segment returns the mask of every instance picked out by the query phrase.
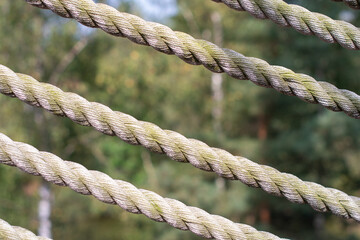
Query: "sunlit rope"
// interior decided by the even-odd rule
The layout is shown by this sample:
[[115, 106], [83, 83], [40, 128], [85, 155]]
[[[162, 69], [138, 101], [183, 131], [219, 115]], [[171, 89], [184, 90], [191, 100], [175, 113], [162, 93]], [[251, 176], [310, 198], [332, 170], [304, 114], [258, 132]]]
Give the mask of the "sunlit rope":
[[[360, 118], [360, 96], [348, 90], [342, 90], [329, 83], [317, 81], [308, 75], [296, 73], [283, 67], [270, 65], [266, 62], [260, 59], [243, 56], [239, 53], [229, 49], [221, 48], [205, 40], [198, 40], [185, 33], [174, 31], [163, 25], [152, 22], [148, 22], [136, 16], [121, 12], [110, 6], [100, 3], [96, 4], [91, 0], [25, 0], [30, 4], [38, 7], [51, 9], [54, 12], [63, 17], [75, 19], [86, 26], [100, 28], [109, 34], [121, 37], [125, 37], [136, 43], [144, 45], [148, 45], [161, 52], [168, 54], [174, 54], [186, 62], [192, 64], [201, 64], [210, 70], [218, 73], [225, 72], [232, 77], [243, 80], [247, 79], [260, 86], [272, 88], [286, 95], [296, 96], [305, 101], [310, 103], [319, 104], [333, 111], [342, 111], [354, 118]], [[355, 42], [360, 41], [360, 32], [356, 27], [351, 28], [347, 23], [333, 25], [329, 19], [329, 27], [335, 31], [327, 34], [330, 36], [338, 36], [346, 42]], [[325, 34], [327, 31], [314, 23], [314, 29]], [[345, 36], [341, 36], [344, 27], [350, 32]], [[269, 2], [269, 0], [260, 0], [263, 2]], [[283, 2], [279, 0], [272, 0], [275, 2]], [[312, 20], [308, 24], [312, 26]], [[300, 26], [305, 25], [299, 22]], [[352, 35], [352, 39], [347, 35]]]
[[36, 235], [28, 230], [21, 227], [16, 226], [12, 226], [4, 220], [0, 219], [0, 239], [3, 240], [50, 240], [50, 239], [43, 237], [36, 236]]
[[338, 190], [324, 187], [316, 183], [303, 181], [293, 175], [281, 172], [268, 166], [260, 165], [240, 156], [235, 156], [224, 150], [210, 147], [203, 142], [193, 139], [189, 139], [178, 133], [168, 130], [164, 130], [152, 123], [140, 121], [129, 115], [115, 111], [99, 103], [90, 102], [74, 93], [64, 92], [51, 84], [41, 83], [27, 75], [15, 73], [7, 67], [0, 65], [0, 92], [19, 99], [31, 105], [41, 107], [56, 115], [65, 116], [81, 125], [90, 126], [107, 135], [115, 135], [126, 142], [135, 145], [141, 145], [153, 152], [164, 153], [175, 161], [189, 163], [198, 168], [207, 171], [212, 171], [225, 178], [233, 180], [239, 180], [248, 186], [261, 188], [268, 193], [278, 196], [282, 196], [292, 202], [309, 204], [313, 209], [323, 212], [329, 211], [345, 218], [352, 218], [360, 222], [360, 199], [346, 194]]
[[281, 240], [276, 236], [266, 232], [259, 231], [247, 225], [235, 223], [227, 219], [217, 215], [211, 215], [203, 210], [195, 207], [190, 207], [174, 199], [164, 198], [153, 192], [141, 189], [138, 189], [128, 182], [113, 179], [104, 173], [97, 171], [90, 171], [80, 164], [68, 161], [64, 161], [58, 157], [50, 153], [44, 152], [40, 152], [32, 146], [22, 143], [13, 141], [5, 135], [0, 134], [0, 163], [17, 167], [30, 174], [42, 176], [45, 180], [60, 186], [67, 186], [78, 193], [86, 195], [92, 195], [99, 200], [108, 204], [115, 204], [129, 212], [138, 214], [142, 214], [155, 221], [160, 222], [165, 222], [175, 228], [182, 230], [188, 230], [196, 234], [205, 238], [211, 238], [223, 240], [231, 240], [235, 239], [248, 240]]

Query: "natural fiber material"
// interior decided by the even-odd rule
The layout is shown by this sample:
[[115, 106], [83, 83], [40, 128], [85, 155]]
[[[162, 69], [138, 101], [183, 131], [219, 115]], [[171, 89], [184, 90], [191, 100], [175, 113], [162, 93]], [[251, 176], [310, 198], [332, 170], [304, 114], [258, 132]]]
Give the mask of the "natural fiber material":
[[346, 3], [349, 7], [356, 9], [360, 9], [360, 1], [358, 0], [332, 0], [338, 2], [342, 2]]
[[[180, 32], [175, 32], [166, 26], [156, 23], [146, 21], [136, 16], [120, 12], [106, 4], [97, 4], [90, 0], [26, 0], [30, 5], [50, 9], [62, 17], [73, 18], [86, 26], [100, 28], [112, 35], [128, 38], [137, 44], [148, 45], [161, 52], [168, 54], [174, 54], [186, 62], [192, 64], [201, 64], [210, 70], [218, 73], [225, 72], [232, 77], [243, 80], [248, 79], [260, 86], [274, 89], [284, 94], [298, 97], [307, 102], [321, 105], [333, 111], [342, 111], [354, 118], [360, 118], [360, 96], [350, 91], [340, 90], [333, 85], [326, 82], [319, 82], [307, 75], [295, 73], [288, 69], [278, 66], [272, 66], [261, 59], [246, 57], [232, 50], [221, 48], [207, 41], [194, 39], [190, 35]], [[354, 27], [344, 22], [329, 21], [324, 15], [314, 14], [319, 18], [323, 15], [322, 20], [328, 24], [327, 28], [321, 25], [321, 21], [305, 14], [304, 10], [293, 7], [283, 13], [293, 25], [312, 33], [321, 33], [324, 39], [331, 41], [337, 39], [347, 46], [356, 45], [360, 38], [360, 32]], [[305, 23], [295, 18], [289, 16], [296, 11], [304, 13], [309, 22]], [[261, 6], [268, 4], [267, 12], [275, 11], [271, 7], [270, 3], [283, 1], [261, 0]], [[280, 23], [287, 22], [281, 14], [274, 14]], [[229, 1], [231, 7], [234, 3], [239, 1]], [[331, 29], [330, 34], [326, 29]]]
[[0, 134], [0, 163], [17, 167], [24, 171], [33, 175], [41, 175], [45, 180], [60, 186], [67, 186], [81, 194], [88, 195], [92, 195], [99, 200], [105, 203], [118, 205], [122, 208], [131, 213], [142, 214], [155, 221], [160, 222], [165, 222], [177, 229], [184, 230], [189, 230], [198, 235], [207, 238], [212, 238], [225, 240], [238, 239], [250, 240], [281, 239], [278, 237], [266, 232], [259, 231], [247, 225], [235, 223], [225, 218], [215, 215], [211, 215], [199, 208], [187, 206], [177, 200], [164, 198], [150, 191], [138, 189], [128, 182], [113, 179], [101, 172], [95, 171], [90, 171], [80, 164], [63, 160], [53, 154], [45, 152], [40, 152], [32, 146], [18, 142], [14, 142], [5, 135]]
[[29, 76], [15, 73], [0, 64], [0, 93], [15, 97], [31, 105], [41, 107], [57, 115], [67, 117], [81, 125], [90, 126], [107, 135], [115, 135], [126, 142], [135, 145], [141, 145], [153, 152], [164, 153], [175, 161], [189, 163], [198, 168], [207, 171], [212, 171], [225, 178], [233, 180], [239, 180], [250, 187], [258, 187], [271, 194], [284, 197], [292, 202], [309, 204], [313, 209], [323, 212], [329, 211], [345, 218], [352, 218], [360, 222], [360, 198], [352, 197], [338, 190], [324, 187], [313, 182], [305, 182], [290, 174], [282, 173], [271, 167], [257, 164], [243, 157], [235, 156], [224, 150], [210, 147], [204, 143], [193, 139], [188, 139], [178, 133], [168, 130], [163, 130], [154, 124], [137, 120], [131, 116], [120, 112], [115, 112], [103, 105], [95, 102], [89, 102], [85, 99], [73, 93], [67, 93], [52, 85], [39, 82]]
[[[19, 227], [15, 226], [11, 226], [10, 224], [5, 221], [0, 219], [0, 239], [3, 240], [49, 240], [48, 238], [35, 236], [35, 234], [26, 229]], [[1, 157], [1, 152], [0, 155]]]
[[[334, 20], [327, 16], [319, 13], [311, 12], [305, 8], [294, 4], [288, 4], [282, 0], [213, 0], [211, 1], [223, 3], [232, 8], [239, 11], [247, 11], [256, 18], [265, 19], [269, 19], [281, 26], [286, 27], [291, 27], [301, 33], [308, 35], [314, 35], [326, 42], [339, 44], [345, 48], [356, 50], [360, 50], [360, 31], [358, 28], [347, 22], [338, 20]], [[358, 2], [355, 0], [344, 0], [349, 6], [358, 6]], [[357, 5], [354, 5], [356, 1]]]

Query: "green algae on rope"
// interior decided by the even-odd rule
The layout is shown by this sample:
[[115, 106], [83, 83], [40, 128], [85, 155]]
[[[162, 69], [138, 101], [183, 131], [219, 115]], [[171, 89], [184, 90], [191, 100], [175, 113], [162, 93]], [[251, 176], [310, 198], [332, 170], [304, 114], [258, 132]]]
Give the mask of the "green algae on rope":
[[237, 239], [250, 240], [279, 240], [282, 239], [268, 232], [258, 231], [254, 228], [248, 225], [235, 223], [223, 217], [216, 215], [212, 215], [199, 208], [187, 206], [179, 201], [172, 199], [164, 198], [153, 192], [137, 188], [130, 183], [124, 181], [112, 179], [110, 176], [98, 171], [92, 171], [77, 163], [63, 160], [53, 154], [46, 152], [41, 152], [35, 148], [27, 144], [13, 141], [5, 135], [0, 133], [0, 163], [16, 167], [27, 173], [38, 176], [42, 176], [45, 180], [60, 186], [67, 186], [76, 192], [85, 195], [92, 195], [99, 200], [108, 204], [115, 204], [129, 212], [138, 214], [142, 214], [151, 219], [158, 222], [165, 222], [175, 228], [182, 230], [188, 230], [196, 234], [205, 238], [212, 238], [222, 240], [233, 240]]
[[98, 131], [108, 135], [115, 136], [130, 144], [143, 146], [153, 152], [165, 154], [175, 161], [189, 163], [198, 168], [207, 171], [212, 171], [224, 178], [232, 180], [238, 180], [249, 186], [263, 189], [267, 193], [277, 196], [282, 196], [292, 202], [309, 204], [314, 210], [322, 212], [329, 211], [336, 215], [346, 218], [352, 218], [360, 223], [360, 199], [335, 189], [325, 187], [315, 183], [303, 181], [293, 175], [281, 172], [269, 166], [260, 165], [240, 156], [235, 156], [225, 150], [213, 148], [198, 140], [187, 138], [176, 132], [162, 129], [156, 125], [148, 122], [139, 121], [133, 117], [123, 113], [113, 111], [108, 107], [96, 102], [90, 102], [75, 93], [64, 92], [51, 84], [41, 83], [29, 76], [15, 73], [7, 67], [0, 65], [0, 92], [19, 99], [31, 105], [44, 108], [56, 115], [68, 117], [73, 121], [84, 126], [90, 126]]
[[[306, 35], [314, 35], [326, 42], [331, 43], [337, 43], [343, 47], [349, 49], [356, 50], [360, 50], [360, 29], [347, 22], [339, 20], [334, 20], [326, 15], [314, 12], [311, 12], [305, 8], [295, 4], [289, 4], [282, 0], [212, 0], [212, 1], [224, 4], [233, 9], [240, 11], [246, 11], [255, 17], [261, 19], [269, 19], [280, 26], [293, 28], [299, 32]], [[344, 0], [350, 7], [359, 6], [358, 0]], [[334, 0], [338, 2], [342, 0]]]
[[79, 22], [90, 27], [99, 28], [112, 35], [120, 37], [125, 37], [134, 42], [143, 45], [151, 46], [158, 51], [168, 54], [173, 54], [190, 64], [202, 65], [214, 72], [220, 73], [224, 72], [234, 78], [242, 80], [249, 80], [260, 86], [268, 88], [272, 88], [286, 95], [296, 96], [304, 101], [315, 104], [319, 104], [332, 111], [344, 111], [348, 116], [360, 119], [360, 96], [352, 92], [345, 90], [340, 90], [331, 84], [324, 82], [317, 81], [313, 78], [304, 74], [298, 74], [286, 68], [278, 66], [273, 66], [262, 60], [256, 58], [246, 57], [239, 53], [229, 49], [221, 48], [214, 44], [204, 40], [198, 40], [185, 33], [174, 31], [168, 27], [154, 22], [148, 22], [136, 16], [129, 14], [120, 12], [111, 6], [99, 3], [95, 3], [91, 0], [25, 0], [30, 4], [37, 7], [50, 9], [54, 12], [63, 17], [76, 19]]
[[28, 230], [21, 227], [16, 226], [12, 226], [4, 220], [0, 219], [0, 239], [5, 240], [51, 240], [48, 238], [37, 236], [33, 233]]

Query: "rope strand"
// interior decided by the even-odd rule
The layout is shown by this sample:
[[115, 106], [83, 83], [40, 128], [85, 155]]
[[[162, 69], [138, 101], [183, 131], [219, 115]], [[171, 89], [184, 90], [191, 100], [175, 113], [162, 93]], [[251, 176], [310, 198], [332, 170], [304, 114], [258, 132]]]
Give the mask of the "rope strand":
[[238, 180], [249, 186], [263, 189], [266, 192], [276, 196], [282, 196], [292, 202], [309, 204], [314, 209], [321, 212], [331, 212], [336, 215], [354, 219], [360, 223], [360, 199], [346, 194], [338, 190], [324, 187], [315, 183], [303, 181], [293, 175], [281, 172], [269, 166], [260, 165], [240, 156], [235, 156], [224, 150], [210, 147], [203, 142], [193, 139], [189, 139], [178, 133], [168, 130], [164, 130], [152, 123], [140, 121], [126, 114], [112, 110], [106, 106], [95, 102], [90, 102], [74, 93], [68, 93], [50, 84], [41, 83], [29, 76], [15, 73], [6, 67], [0, 65], [0, 92], [19, 99], [33, 106], [41, 107], [59, 116], [65, 116], [77, 123], [84, 126], [90, 126], [105, 134], [118, 137], [128, 143], [135, 145], [141, 145], [153, 152], [165, 154], [175, 161], [189, 163], [198, 168], [207, 171], [212, 171], [224, 178], [232, 180]]
[[[294, 4], [288, 4], [282, 0], [211, 0], [215, 2], [223, 3], [229, 7], [239, 11], [246, 11], [255, 17], [261, 19], [269, 19], [275, 23], [283, 27], [291, 27], [303, 34], [308, 35], [314, 35], [324, 41], [330, 43], [338, 43], [343, 47], [349, 49], [356, 50], [360, 50], [360, 31], [358, 28], [347, 22], [339, 20], [334, 20], [327, 16], [316, 12], [311, 12], [305, 8]], [[358, 6], [359, 3], [355, 0], [343, 0], [350, 6]], [[334, 0], [338, 2], [342, 0]], [[357, 5], [354, 5], [356, 1]]]
[[83, 166], [77, 163], [65, 161], [50, 153], [44, 152], [40, 152], [32, 146], [18, 142], [14, 142], [5, 135], [0, 134], [0, 163], [17, 167], [23, 171], [36, 176], [42, 176], [45, 180], [60, 186], [67, 186], [76, 192], [85, 195], [92, 195], [99, 200], [108, 204], [115, 204], [129, 212], [137, 214], [143, 214], [154, 221], [167, 223], [173, 227], [182, 230], [188, 230], [196, 234], [205, 238], [211, 238], [225, 240], [239, 239], [250, 240], [280, 240], [280, 238], [269, 233], [259, 231], [247, 225], [235, 223], [227, 219], [217, 215], [211, 215], [203, 210], [195, 207], [189, 207], [176, 200], [162, 197], [153, 192], [141, 189], [138, 189], [131, 184], [120, 180], [115, 180], [101, 172], [88, 170]]
[[[119, 37], [125, 37], [138, 44], [151, 46], [158, 51], [168, 54], [174, 54], [189, 64], [202, 65], [214, 72], [219, 73], [224, 72], [234, 78], [243, 80], [247, 79], [260, 86], [274, 89], [286, 95], [296, 96], [304, 101], [315, 104], [319, 104], [332, 111], [342, 111], [351, 117], [360, 119], [360, 96], [347, 90], [341, 90], [326, 82], [318, 82], [313, 78], [304, 74], [299, 74], [280, 66], [272, 66], [263, 60], [244, 56], [232, 50], [221, 48], [205, 40], [197, 40], [187, 34], [174, 31], [163, 25], [152, 22], [148, 22], [136, 16], [118, 11], [110, 6], [88, 0], [25, 0], [30, 4], [37, 7], [50, 9], [62, 17], [72, 18], [89, 27], [99, 28], [112, 35]], [[321, 21], [317, 19], [316, 23], [308, 22], [309, 26], [315, 28], [307, 31], [323, 33], [330, 42], [334, 40], [332, 36], [342, 39], [347, 43], [360, 41], [360, 32], [355, 28], [344, 22], [338, 23], [329, 23], [333, 31], [329, 33], [319, 25]], [[352, 40], [348, 35], [342, 36], [345, 27], [351, 32]], [[228, 1], [229, 6], [236, 6], [237, 0]], [[293, 22], [302, 26], [307, 24], [294, 20]], [[263, 4], [272, 2], [268, 0], [261, 0]], [[269, 8], [270, 12], [275, 9]], [[324, 15], [323, 20], [327, 20]], [[276, 15], [280, 17], [280, 21], [283, 17]]]
[[28, 230], [21, 227], [16, 226], [12, 226], [4, 220], [0, 219], [0, 239], [5, 240], [50, 240], [50, 239], [43, 237], [36, 236], [36, 235]]
[[350, 7], [354, 9], [360, 9], [360, 4], [359, 0], [332, 0], [338, 2], [342, 2], [346, 4]]

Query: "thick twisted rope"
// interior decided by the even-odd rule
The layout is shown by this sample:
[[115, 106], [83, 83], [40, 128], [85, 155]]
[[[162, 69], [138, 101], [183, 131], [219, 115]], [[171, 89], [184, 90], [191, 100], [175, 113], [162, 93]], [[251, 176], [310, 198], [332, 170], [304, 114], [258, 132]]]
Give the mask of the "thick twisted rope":
[[[294, 4], [288, 4], [282, 0], [212, 0], [212, 1], [226, 4], [229, 7], [239, 11], [246, 11], [255, 17], [261, 19], [269, 19], [281, 26], [286, 27], [291, 27], [301, 33], [308, 35], [314, 35], [324, 41], [331, 43], [337, 43], [346, 48], [356, 50], [360, 50], [360, 30], [353, 25], [347, 22], [339, 20], [334, 20], [327, 16], [319, 13], [311, 12], [305, 8]], [[355, 0], [343, 0], [350, 6], [359, 6], [359, 3]], [[342, 0], [334, 0], [338, 2]]]
[[32, 146], [18, 142], [14, 142], [5, 135], [0, 134], [0, 163], [17, 167], [26, 172], [33, 175], [42, 176], [45, 180], [60, 186], [67, 186], [78, 193], [86, 195], [92, 195], [99, 200], [108, 204], [115, 204], [129, 212], [139, 214], [143, 214], [154, 221], [167, 223], [175, 228], [182, 230], [189, 230], [194, 233], [205, 238], [212, 238], [224, 240], [238, 239], [249, 240], [279, 240], [280, 238], [269, 233], [259, 231], [247, 225], [235, 223], [225, 218], [215, 215], [211, 215], [203, 210], [195, 207], [189, 207], [176, 200], [162, 197], [150, 191], [138, 189], [131, 184], [120, 180], [115, 180], [102, 172], [94, 171], [90, 171], [80, 164], [63, 160], [53, 154], [45, 152], [40, 152]]
[[175, 161], [189, 163], [202, 170], [215, 172], [220, 176], [232, 180], [238, 180], [251, 187], [261, 188], [268, 193], [278, 196], [282, 196], [292, 202], [299, 203], [307, 203], [314, 209], [321, 212], [329, 211], [345, 218], [352, 218], [360, 222], [360, 199], [346, 194], [338, 190], [324, 187], [315, 183], [303, 181], [293, 175], [281, 172], [268, 166], [260, 165], [240, 156], [235, 156], [224, 150], [210, 147], [203, 142], [193, 139], [189, 139], [178, 133], [168, 130], [164, 130], [152, 123], [140, 121], [126, 114], [112, 110], [106, 106], [95, 102], [89, 102], [75, 93], [67, 93], [50, 84], [41, 83], [29, 76], [15, 73], [0, 64], [0, 92], [19, 99], [31, 105], [44, 108], [56, 115], [64, 116], [81, 125], [90, 126], [103, 133], [109, 135], [116, 136], [128, 143], [135, 145], [141, 145], [153, 152], [165, 154]]
[[3, 240], [49, 240], [48, 238], [36, 236], [36, 235], [28, 230], [21, 227], [16, 226], [12, 226], [4, 220], [0, 219], [0, 239]]
[[[189, 64], [203, 65], [210, 70], [218, 73], [225, 72], [232, 77], [243, 80], [248, 79], [260, 86], [272, 88], [286, 95], [296, 96], [305, 101], [310, 103], [319, 104], [333, 111], [342, 111], [354, 118], [360, 118], [360, 96], [347, 90], [340, 90], [333, 85], [326, 82], [318, 82], [311, 77], [303, 74], [298, 74], [288, 69], [278, 66], [271, 66], [266, 62], [256, 58], [246, 57], [232, 50], [221, 48], [209, 42], [202, 40], [196, 40], [189, 35], [181, 32], [175, 32], [166, 26], [156, 23], [146, 21], [136, 16], [120, 12], [110, 6], [103, 4], [97, 4], [90, 0], [25, 0], [30, 4], [37, 7], [50, 9], [54, 12], [63, 17], [75, 19], [86, 26], [100, 28], [109, 34], [121, 37], [125, 37], [136, 43], [150, 46], [163, 53], [170, 54], [174, 54]], [[334, 29], [335, 32], [330, 34], [335, 36], [342, 30]], [[317, 26], [309, 22], [310, 26]], [[323, 28], [315, 27], [318, 30]], [[355, 33], [351, 36], [358, 36]]]
[[356, 9], [360, 9], [360, 1], [358, 0], [332, 0], [338, 2], [343, 2], [349, 6], [350, 7]]

